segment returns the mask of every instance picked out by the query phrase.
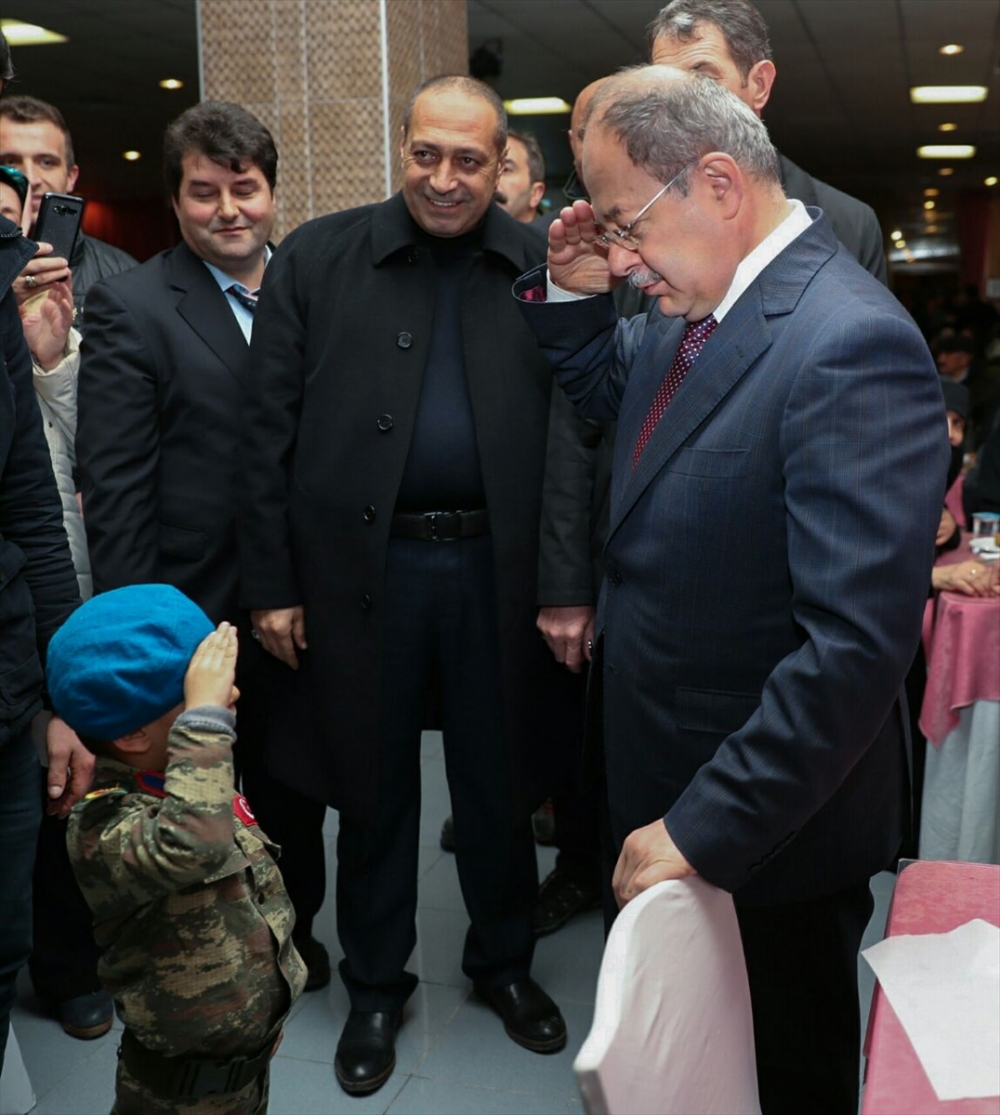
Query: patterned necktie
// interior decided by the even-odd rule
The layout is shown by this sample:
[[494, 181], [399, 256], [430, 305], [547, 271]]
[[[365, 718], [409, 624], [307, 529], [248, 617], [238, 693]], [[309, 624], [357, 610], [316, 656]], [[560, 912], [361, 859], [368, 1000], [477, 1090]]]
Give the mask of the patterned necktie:
[[231, 295], [243, 306], [253, 314], [257, 307], [258, 301], [259, 289], [252, 292], [247, 289], [243, 284], [237, 283], [232, 283], [225, 291]]
[[633, 454], [632, 465], [635, 468], [650, 436], [663, 415], [669, 403], [706, 342], [719, 323], [711, 313], [700, 322], [687, 324], [680, 346], [666, 375], [660, 385], [640, 431]]

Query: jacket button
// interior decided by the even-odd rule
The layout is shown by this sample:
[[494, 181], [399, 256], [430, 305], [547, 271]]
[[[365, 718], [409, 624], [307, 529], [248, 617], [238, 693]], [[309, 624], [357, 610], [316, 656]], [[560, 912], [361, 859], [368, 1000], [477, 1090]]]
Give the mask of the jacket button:
[[361, 598], [361, 606], [364, 611], [370, 611], [372, 607], [372, 600], [369, 594], [365, 593]]
[[408, 349], [412, 344], [412, 335], [408, 332], [405, 331], [398, 334], [396, 342], [398, 347], [402, 349]]
[[384, 414], [379, 416], [376, 424], [380, 432], [388, 432], [393, 428], [394, 422], [392, 415]]
[[374, 522], [376, 517], [376, 511], [374, 506], [369, 505], [364, 508], [363, 515], [365, 522], [370, 523]]
[[618, 570], [613, 568], [608, 571], [608, 579], [612, 586], [617, 586], [621, 584], [622, 578]]

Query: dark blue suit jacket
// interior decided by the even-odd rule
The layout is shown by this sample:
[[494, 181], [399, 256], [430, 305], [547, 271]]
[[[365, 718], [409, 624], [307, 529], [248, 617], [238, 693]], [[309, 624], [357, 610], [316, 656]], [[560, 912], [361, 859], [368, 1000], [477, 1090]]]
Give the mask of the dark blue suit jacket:
[[764, 269], [721, 322], [657, 426], [634, 470], [630, 459], [641, 424], [678, 346], [685, 322], [653, 316], [618, 322], [611, 296], [568, 304], [521, 303], [555, 367], [558, 381], [585, 416], [619, 421], [612, 485], [610, 529], [597, 627], [603, 674], [605, 760], [614, 839], [662, 816], [677, 845], [700, 874], [749, 903], [796, 901], [855, 884], [885, 866], [896, 851], [907, 811], [906, 732], [900, 692], [917, 644], [949, 459], [943, 404], [932, 359], [917, 328], [898, 302], [839, 246], [825, 217], [813, 209], [814, 224]]

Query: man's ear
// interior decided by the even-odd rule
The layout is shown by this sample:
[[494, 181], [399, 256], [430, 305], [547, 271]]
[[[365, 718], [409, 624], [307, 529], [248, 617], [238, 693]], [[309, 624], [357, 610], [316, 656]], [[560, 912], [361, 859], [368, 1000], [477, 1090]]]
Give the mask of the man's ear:
[[761, 60], [752, 67], [748, 74], [746, 83], [750, 92], [750, 105], [759, 117], [769, 99], [771, 91], [776, 75], [776, 68], [771, 60]]
[[78, 179], [79, 173], [79, 167], [75, 164], [69, 171], [67, 178], [67, 182], [66, 193], [72, 193]]
[[115, 747], [124, 753], [138, 755], [144, 754], [150, 748], [150, 741], [145, 728], [143, 727], [118, 738], [112, 741]]
[[534, 182], [532, 186], [529, 198], [531, 207], [536, 209], [544, 196], [547, 185], [543, 182]]
[[723, 219], [730, 219], [738, 213], [743, 199], [743, 181], [741, 172], [732, 157], [727, 154], [715, 152], [704, 156], [695, 173], [702, 176], [711, 191], [713, 199], [720, 207], [719, 211]]

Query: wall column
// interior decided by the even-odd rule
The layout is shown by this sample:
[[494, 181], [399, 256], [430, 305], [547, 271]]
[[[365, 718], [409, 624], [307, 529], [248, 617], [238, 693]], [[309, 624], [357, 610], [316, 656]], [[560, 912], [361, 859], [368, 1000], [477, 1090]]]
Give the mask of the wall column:
[[199, 44], [203, 99], [239, 102], [266, 124], [274, 136], [279, 153], [277, 239], [309, 218], [384, 199], [399, 188], [400, 177], [398, 149], [400, 123], [410, 95], [423, 80], [441, 73], [468, 73], [467, 0], [199, 0]]

